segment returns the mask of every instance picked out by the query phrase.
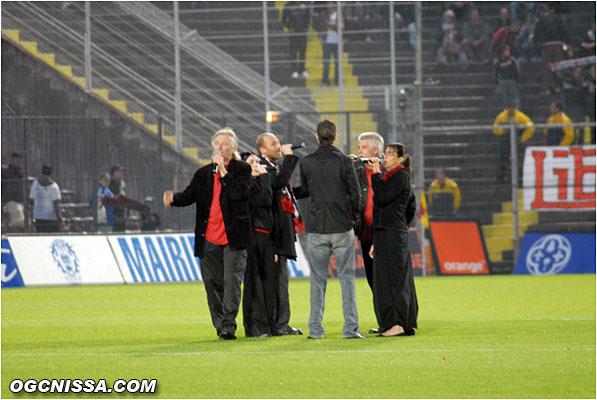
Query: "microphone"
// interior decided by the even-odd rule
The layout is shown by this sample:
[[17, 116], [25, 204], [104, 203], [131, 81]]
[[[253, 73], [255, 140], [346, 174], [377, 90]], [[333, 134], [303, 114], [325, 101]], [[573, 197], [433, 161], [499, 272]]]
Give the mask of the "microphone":
[[[215, 175], [218, 171], [218, 164], [214, 164], [213, 172]], [[219, 152], [215, 152], [217, 153], [214, 153], [214, 155], [220, 155], [223, 153]]]
[[306, 147], [306, 146], [305, 142], [301, 142], [303, 143], [296, 145], [292, 145], [291, 148], [292, 150], [296, 150], [297, 149]]

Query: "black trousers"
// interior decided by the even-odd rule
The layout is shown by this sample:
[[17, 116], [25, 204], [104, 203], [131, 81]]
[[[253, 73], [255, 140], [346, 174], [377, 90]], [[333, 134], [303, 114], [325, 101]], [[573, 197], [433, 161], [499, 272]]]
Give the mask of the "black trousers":
[[278, 260], [275, 264], [275, 268], [277, 277], [276, 294], [276, 311], [275, 309], [276, 317], [274, 323], [275, 329], [278, 331], [283, 330], [289, 327], [290, 311], [288, 287], [289, 281], [288, 275], [287, 258], [279, 255]]
[[381, 332], [385, 331], [397, 324], [401, 326], [406, 330], [417, 327], [418, 303], [415, 288], [408, 242], [408, 232], [381, 229], [374, 232], [373, 282], [374, 286], [373, 293], [375, 313]]
[[205, 240], [204, 249], [204, 255], [200, 260], [201, 270], [206, 291], [208, 304], [213, 324], [219, 335], [223, 327], [236, 331], [236, 320], [241, 301], [241, 284], [247, 261], [247, 249], [231, 249], [229, 245], [221, 246]]
[[275, 319], [277, 275], [275, 269], [273, 242], [269, 233], [255, 231], [255, 245], [248, 252], [248, 257], [243, 286], [243, 298], [242, 300], [243, 322], [246, 337], [252, 337], [264, 335], [272, 335]]
[[52, 220], [36, 219], [35, 224], [36, 232], [41, 233], [53, 233], [60, 232], [60, 225], [57, 220]]
[[306, 45], [307, 39], [305, 34], [301, 36], [291, 36], [289, 40], [290, 40], [290, 57], [293, 62], [293, 71], [300, 73], [305, 72], [305, 63]]
[[372, 291], [373, 289], [373, 259], [369, 255], [370, 249], [373, 243], [371, 242], [366, 242], [360, 241], [361, 248], [364, 264], [365, 271], [367, 280]]

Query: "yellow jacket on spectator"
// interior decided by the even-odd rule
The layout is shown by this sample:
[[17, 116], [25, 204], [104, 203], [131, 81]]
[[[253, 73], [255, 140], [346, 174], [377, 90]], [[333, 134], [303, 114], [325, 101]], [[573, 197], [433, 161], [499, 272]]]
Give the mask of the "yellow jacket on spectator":
[[461, 201], [461, 196], [459, 188], [457, 183], [453, 181], [446, 177], [445, 184], [442, 188], [437, 178], [431, 184], [428, 191], [429, 199], [429, 205], [431, 209], [432, 205], [434, 193], [450, 193], [453, 195], [454, 203], [454, 213], [456, 213], [460, 205]]
[[[529, 117], [525, 114], [517, 110], [516, 109], [513, 119], [517, 125], [533, 125], [533, 123]], [[493, 125], [495, 126], [504, 125], [508, 124], [511, 120], [508, 115], [508, 110], [506, 109], [498, 115], [495, 120]], [[534, 127], [530, 127], [525, 129], [521, 138], [521, 142], [525, 142], [529, 140], [532, 136], [534, 132]], [[504, 135], [504, 129], [500, 128], [494, 128], [493, 130], [494, 134], [499, 135]]]
[[[559, 145], [562, 146], [567, 146], [573, 143], [575, 135], [573, 126], [568, 126], [561, 128], [551, 128], [554, 129], [562, 129], [564, 133], [564, 136], [562, 140]], [[547, 121], [547, 124], [559, 124], [572, 123], [569, 117], [563, 112], [558, 112], [558, 113], [550, 116]], [[544, 130], [544, 134], [547, 135], [549, 129], [545, 128]]]

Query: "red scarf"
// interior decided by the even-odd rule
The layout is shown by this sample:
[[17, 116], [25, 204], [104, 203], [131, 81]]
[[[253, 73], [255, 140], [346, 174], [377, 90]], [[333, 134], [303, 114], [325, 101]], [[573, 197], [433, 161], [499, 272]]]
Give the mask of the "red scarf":
[[384, 176], [384, 181], [385, 181], [390, 177], [395, 174], [402, 169], [404, 169], [404, 166], [402, 165], [398, 165], [398, 166], [386, 172]]

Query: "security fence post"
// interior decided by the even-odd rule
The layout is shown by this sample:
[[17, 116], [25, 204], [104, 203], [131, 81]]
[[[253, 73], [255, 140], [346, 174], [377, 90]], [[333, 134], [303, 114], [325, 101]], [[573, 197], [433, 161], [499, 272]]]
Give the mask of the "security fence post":
[[517, 131], [517, 127], [515, 122], [513, 119], [510, 123], [510, 136], [511, 144], [510, 142], [511, 162], [511, 179], [512, 185], [511, 189], [512, 201], [513, 223], [513, 259], [515, 265], [518, 257], [519, 245], [519, 232], [518, 228], [519, 224], [518, 195], [518, 154]]

